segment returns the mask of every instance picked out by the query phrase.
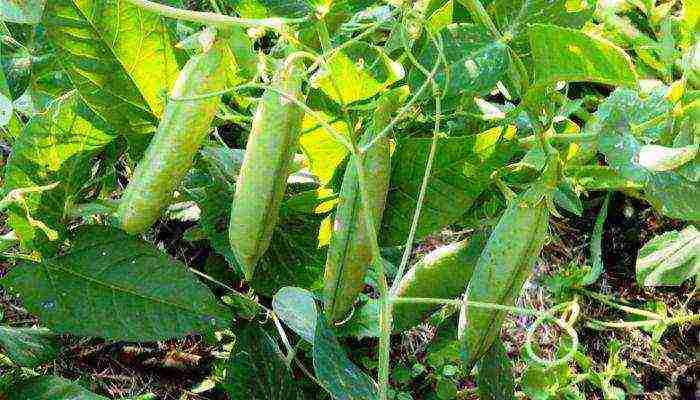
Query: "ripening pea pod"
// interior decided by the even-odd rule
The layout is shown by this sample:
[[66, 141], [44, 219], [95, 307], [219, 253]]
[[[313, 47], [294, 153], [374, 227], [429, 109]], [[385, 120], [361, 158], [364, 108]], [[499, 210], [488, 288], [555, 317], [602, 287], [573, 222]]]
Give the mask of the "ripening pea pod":
[[137, 166], [133, 176], [124, 193], [117, 211], [117, 218], [123, 230], [129, 233], [138, 233], [146, 230], [157, 220], [162, 209], [172, 197], [173, 192], [191, 166], [194, 156], [209, 132], [209, 128], [221, 101], [220, 95], [193, 100], [184, 99], [205, 95], [223, 90], [226, 83], [226, 61], [223, 41], [217, 40], [205, 51], [190, 58], [180, 73], [172, 89], [172, 99], [182, 99], [168, 102], [156, 133], [152, 139], [144, 156]]
[[235, 257], [244, 269], [247, 281], [252, 278], [255, 266], [269, 246], [279, 215], [280, 205], [285, 192], [290, 166], [293, 160], [301, 130], [303, 111], [289, 97], [303, 101], [301, 87], [304, 74], [303, 65], [299, 59], [288, 59], [277, 74], [270, 85], [287, 96], [270, 89], [265, 90], [255, 112], [242, 166], [236, 184], [236, 189], [232, 204], [229, 229], [229, 238]]
[[[487, 236], [482, 233], [478, 233], [469, 239], [441, 247], [427, 254], [412, 267], [402, 278], [397, 289], [393, 294], [395, 297], [432, 298], [455, 298], [463, 294], [470, 280], [479, 257], [485, 245]], [[417, 325], [432, 311], [440, 306], [432, 304], [418, 304], [396, 303], [393, 308], [394, 312], [393, 322], [395, 332], [401, 332]]]
[[[513, 305], [533, 267], [545, 243], [549, 217], [549, 209], [541, 186], [537, 185], [512, 201], [492, 232], [479, 258], [464, 296], [464, 300], [507, 305]], [[461, 343], [461, 353], [467, 370], [471, 369], [475, 362], [485, 354], [499, 334], [501, 325], [505, 315], [504, 311], [462, 305], [460, 310], [458, 330], [458, 337]]]
[[[361, 192], [354, 158], [351, 158], [344, 175], [327, 255], [324, 277], [324, 296], [326, 313], [334, 321], [342, 320], [350, 310], [356, 298], [363, 289], [365, 275], [372, 260], [372, 243], [363, 217]], [[375, 226], [378, 230], [384, 210], [389, 185], [391, 164], [390, 157], [389, 139], [387, 134], [383, 139], [375, 143], [365, 154], [363, 162], [367, 177], [367, 189], [369, 197], [369, 204]], [[384, 129], [390, 122], [392, 112], [398, 107], [400, 92], [392, 91], [380, 98], [369, 129], [361, 139], [363, 143], [369, 143], [375, 135]]]

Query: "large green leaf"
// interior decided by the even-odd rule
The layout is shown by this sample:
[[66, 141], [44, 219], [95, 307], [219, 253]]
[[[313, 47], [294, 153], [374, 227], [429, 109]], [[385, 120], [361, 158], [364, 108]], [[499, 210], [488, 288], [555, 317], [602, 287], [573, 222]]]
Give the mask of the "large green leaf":
[[46, 325], [55, 332], [130, 341], [151, 341], [183, 336], [190, 333], [226, 327], [230, 321], [229, 312], [218, 304], [211, 292], [179, 262], [173, 261], [148, 244], [130, 237], [116, 229], [100, 226], [86, 226], [77, 230], [71, 237], [72, 247], [68, 252], [40, 263], [23, 263], [12, 269], [2, 284], [20, 293], [27, 309], [39, 316]]
[[[483, 27], [477, 25], [464, 23], [448, 25], [439, 32], [443, 44], [445, 57], [448, 61], [447, 67], [440, 66], [436, 75], [435, 80], [439, 88], [444, 89], [444, 96], [449, 99], [488, 93], [495, 87], [497, 82], [504, 79], [509, 67], [509, 57], [506, 45], [493, 39]], [[429, 71], [433, 69], [435, 63], [440, 60], [438, 50], [433, 41], [427, 41], [425, 46], [417, 57], [423, 68]], [[411, 69], [408, 81], [413, 92], [417, 91], [427, 78], [422, 72], [416, 69]], [[427, 98], [430, 91], [425, 91]]]
[[236, 333], [236, 347], [229, 361], [225, 386], [231, 400], [300, 400], [305, 398], [290, 370], [286, 365], [282, 354], [276, 342], [256, 323], [252, 323]]
[[480, 400], [510, 400], [515, 399], [515, 392], [514, 388], [515, 384], [511, 364], [503, 344], [500, 340], [496, 340], [479, 364], [479, 373], [477, 379], [477, 390]]
[[[61, 182], [57, 188], [46, 192], [29, 194], [25, 197], [28, 210], [33, 217], [42, 221], [51, 229], [61, 232], [64, 228], [65, 214], [73, 205], [78, 203], [82, 195], [81, 190], [91, 174], [90, 162], [95, 153], [113, 140], [113, 133], [109, 127], [85, 105], [76, 93], [72, 92], [56, 100], [45, 113], [37, 114], [32, 117], [21, 134], [17, 139], [5, 170], [5, 190], [44, 185]], [[19, 206], [15, 206], [9, 211], [8, 224], [15, 230], [24, 248], [46, 250], [54, 246], [47, 246], [47, 236], [28, 219], [24, 210]]]
[[327, 60], [326, 65], [316, 74], [312, 78], [312, 84], [324, 92], [328, 97], [341, 104], [348, 104], [358, 101], [367, 99], [376, 95], [404, 77], [404, 71], [402, 66], [388, 57], [381, 48], [362, 42], [357, 42], [337, 52]]
[[158, 116], [162, 113], [164, 106], [163, 93], [168, 92], [177, 76], [178, 67], [163, 17], [147, 12], [128, 2], [116, 0], [52, 0], [47, 3], [44, 24], [49, 37], [55, 46], [60, 60], [75, 86], [91, 108], [125, 134], [150, 132]]
[[63, 378], [55, 376], [37, 376], [23, 381], [18, 385], [17, 390], [7, 393], [9, 400], [107, 400], [107, 398], [95, 394], [85, 389], [79, 385], [73, 382]]
[[[574, 3], [570, 0], [496, 0], [487, 5], [487, 10], [502, 33], [512, 37], [511, 47], [518, 53], [527, 57], [528, 44], [527, 29], [531, 24], [543, 23], [572, 28], [579, 28], [592, 17], [595, 3], [590, 3], [585, 9], [572, 9], [568, 5]], [[465, 4], [465, 0], [459, 0]]]
[[27, 367], [35, 367], [41, 364], [52, 361], [58, 354], [58, 349], [56, 336], [46, 329], [36, 328], [15, 328], [0, 326], [0, 346], [14, 363], [20, 366]]
[[636, 272], [638, 284], [645, 286], [679, 286], [687, 279], [700, 274], [700, 231], [691, 225], [680, 232], [676, 231], [667, 232], [654, 238], [643, 247], [639, 252], [636, 264]]
[[48, 0], [0, 0], [0, 20], [9, 22], [18, 23], [36, 24], [40, 22], [44, 9], [45, 4]]
[[536, 61], [534, 65], [534, 81], [536, 86], [546, 86], [560, 81], [575, 82], [573, 81], [592, 82], [623, 86], [632, 86], [636, 84], [636, 76], [631, 59], [624, 51], [613, 44], [601, 38], [595, 37], [576, 30], [550, 25], [535, 24], [529, 28], [530, 43], [533, 57]]
[[[416, 241], [451, 223], [455, 222], [467, 211], [489, 183], [491, 174], [496, 169], [506, 164], [512, 155], [513, 147], [511, 140], [514, 133], [511, 129], [497, 128], [473, 136], [445, 138], [439, 139], [433, 166], [416, 234]], [[380, 238], [382, 246], [401, 245], [408, 235], [426, 166], [432, 139], [420, 139], [400, 140], [392, 158], [392, 174], [386, 209], [384, 213]]]
[[378, 392], [376, 383], [349, 359], [340, 345], [323, 314], [319, 314], [316, 326], [313, 350], [313, 364], [317, 379], [322, 386], [337, 400], [378, 400]]

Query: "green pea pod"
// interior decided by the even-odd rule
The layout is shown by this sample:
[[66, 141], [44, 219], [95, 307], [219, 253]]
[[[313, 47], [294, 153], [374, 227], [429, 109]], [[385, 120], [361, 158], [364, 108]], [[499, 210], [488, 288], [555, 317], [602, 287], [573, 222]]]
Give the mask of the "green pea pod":
[[[464, 300], [507, 305], [513, 305], [520, 293], [523, 285], [542, 249], [545, 242], [549, 216], [549, 211], [543, 196], [542, 188], [538, 185], [529, 190], [514, 200], [505, 212], [492, 232], [485, 247], [478, 260], [476, 267], [464, 296]], [[466, 306], [461, 307], [459, 319], [458, 336], [461, 342], [462, 354], [467, 370], [471, 368], [477, 360], [485, 354], [499, 334], [501, 325], [505, 315], [504, 311]]]
[[302, 100], [301, 88], [303, 73], [303, 64], [296, 60], [286, 63], [276, 75], [271, 87], [287, 95], [284, 96], [274, 90], [269, 89], [264, 92], [255, 112], [243, 162], [236, 184], [236, 190], [232, 204], [229, 229], [229, 238], [235, 257], [244, 269], [247, 281], [252, 279], [254, 268], [269, 246], [279, 215], [280, 205], [284, 195], [290, 166], [294, 156], [301, 131], [303, 112], [289, 97]]
[[[117, 212], [117, 218], [123, 230], [129, 233], [137, 233], [148, 229], [158, 218], [162, 209], [172, 197], [173, 192], [191, 166], [195, 154], [208, 134], [211, 123], [220, 104], [220, 95], [203, 99], [168, 102], [164, 114], [144, 156], [137, 166], [130, 182], [125, 191]], [[226, 82], [225, 45], [220, 41], [216, 41], [211, 48], [190, 58], [180, 73], [173, 87], [172, 97], [185, 99], [223, 90]]]
[[[342, 320], [350, 310], [356, 298], [364, 287], [364, 278], [372, 259], [372, 246], [362, 213], [362, 202], [355, 160], [351, 158], [344, 175], [328, 251], [324, 277], [325, 283], [324, 289], [325, 307], [328, 316], [335, 321]], [[388, 134], [365, 153], [363, 164], [366, 171], [370, 207], [375, 225], [378, 230], [383, 214], [390, 178], [390, 153]], [[380, 99], [371, 125], [361, 140], [366, 144], [390, 122], [392, 113], [398, 106], [398, 91], [388, 93]]]
[[[472, 238], [441, 247], [427, 254], [412, 267], [402, 278], [394, 296], [399, 297], [432, 298], [454, 298], [460, 296], [465, 290], [470, 280], [479, 257], [485, 245], [487, 236], [481, 233], [477, 233]], [[416, 304], [396, 303], [394, 307], [394, 330], [398, 332], [404, 331], [419, 324], [428, 314], [439, 306], [431, 304]]]

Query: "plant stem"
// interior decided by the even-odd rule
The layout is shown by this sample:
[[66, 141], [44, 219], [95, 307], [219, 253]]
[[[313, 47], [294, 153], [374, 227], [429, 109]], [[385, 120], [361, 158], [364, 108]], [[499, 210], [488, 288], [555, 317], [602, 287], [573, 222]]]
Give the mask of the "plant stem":
[[501, 41], [502, 36], [483, 6], [479, 0], [459, 0], [459, 2], [466, 7], [474, 19], [478, 21], [488, 29], [493, 37]]
[[464, 305], [472, 307], [488, 309], [509, 312], [520, 315], [541, 316], [551, 315], [547, 312], [504, 305], [500, 304], [474, 301], [452, 299], [430, 298], [392, 297], [391, 302], [395, 304], [399, 303], [408, 304], [434, 304], [449, 305], [457, 307]]
[[[407, 266], [415, 237], [416, 232], [420, 218], [422, 207], [424, 203], [428, 184], [432, 171], [439, 137], [441, 114], [441, 96], [436, 94], [435, 98], [436, 114], [434, 130], [426, 166], [421, 185], [408, 237], [406, 240], [404, 250], [399, 268], [398, 269], [391, 288], [392, 293], [397, 291], [402, 277]], [[435, 84], [433, 81], [434, 92], [436, 92]]]
[[580, 292], [600, 302], [628, 313], [643, 316], [653, 320], [660, 321], [664, 319], [659, 314], [644, 310], [622, 305], [608, 298], [607, 296], [584, 289], [579, 289]]
[[387, 136], [395, 126], [404, 116], [417, 101], [434, 78], [439, 68], [440, 63], [437, 61], [434, 67], [430, 74], [429, 79], [427, 79], [409, 101], [401, 108], [397, 114], [387, 126], [367, 144], [360, 149], [360, 152], [363, 153], [376, 144], [380, 140]]
[[292, 19], [278, 18], [252, 19], [244, 18], [240, 18], [209, 12], [201, 12], [182, 9], [161, 4], [146, 0], [125, 0], [128, 2], [142, 9], [170, 18], [198, 23], [211, 26], [223, 27], [232, 26], [264, 27], [280, 31], [285, 24], [301, 23], [308, 20], [305, 18]]

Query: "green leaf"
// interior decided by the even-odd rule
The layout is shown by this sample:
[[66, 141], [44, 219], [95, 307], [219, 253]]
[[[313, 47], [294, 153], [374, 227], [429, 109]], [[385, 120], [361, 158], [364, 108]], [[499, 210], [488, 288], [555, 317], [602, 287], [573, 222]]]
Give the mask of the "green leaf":
[[350, 361], [331, 330], [323, 314], [319, 314], [315, 331], [313, 351], [313, 364], [318, 382], [337, 400], [373, 400], [378, 399], [378, 389], [376, 383], [366, 374]]
[[[488, 5], [487, 9], [500, 31], [512, 37], [511, 47], [518, 53], [527, 57], [529, 47], [527, 29], [530, 25], [538, 23], [545, 23], [564, 27], [577, 28], [581, 27], [592, 17], [595, 3], [582, 10], [573, 10], [566, 6], [571, 0], [495, 0]], [[459, 0], [464, 4], [466, 0]], [[530, 57], [525, 61], [530, 62]]]
[[45, 5], [48, 0], [0, 0], [0, 20], [15, 23], [38, 24], [41, 20]]
[[553, 197], [556, 204], [577, 216], [581, 217], [583, 213], [583, 205], [578, 195], [573, 190], [571, 186], [567, 181], [562, 181], [554, 192]]
[[534, 65], [534, 85], [541, 87], [553, 84], [559, 81], [574, 82], [593, 82], [623, 86], [635, 86], [637, 79], [631, 59], [624, 51], [604, 39], [592, 36], [579, 31], [552, 25], [535, 24], [529, 28], [529, 36], [533, 59], [537, 61]]
[[[299, 145], [302, 152], [306, 155], [309, 160], [311, 170], [323, 185], [328, 184], [333, 177], [337, 168], [346, 159], [348, 152], [344, 146], [336, 141], [326, 129], [315, 119], [308, 114], [305, 114], [302, 124], [302, 134], [299, 140]], [[349, 130], [346, 123], [339, 118], [335, 118], [321, 111], [317, 111], [319, 115], [338, 132], [349, 137]]]
[[590, 245], [591, 249], [592, 269], [582, 278], [581, 283], [582, 285], [586, 286], [596, 282], [604, 270], [604, 265], [602, 255], [602, 240], [605, 221], [607, 220], [608, 210], [611, 197], [611, 193], [608, 193], [600, 210], [597, 216]]
[[229, 395], [231, 400], [299, 400], [304, 399], [303, 393], [298, 386], [290, 370], [284, 362], [284, 358], [277, 344], [255, 321], [236, 333], [236, 347], [229, 360], [226, 381], [224, 386]]
[[554, 383], [555, 378], [549, 375], [543, 370], [530, 364], [523, 374], [521, 382], [521, 386], [524, 393], [532, 400], [548, 400], [551, 398], [549, 394], [550, 388]]
[[311, 82], [313, 86], [322, 90], [325, 94], [336, 102], [342, 104], [348, 104], [373, 97], [404, 77], [404, 71], [402, 66], [388, 57], [381, 48], [361, 42], [357, 42], [336, 53], [327, 60], [327, 65], [312, 77]]
[[681, 175], [675, 172], [666, 172], [652, 175], [645, 192], [644, 198], [663, 214], [671, 218], [680, 219], [691, 221], [700, 221], [700, 202], [698, 202], [698, 194], [700, 191], [700, 182], [694, 182], [687, 179]]
[[571, 167], [564, 169], [564, 173], [566, 180], [570, 182], [572, 186], [581, 188], [588, 191], [607, 190], [641, 189], [643, 186], [623, 177], [616, 171], [612, 168], [603, 166], [583, 166], [579, 167]]
[[[445, 88], [444, 93], [445, 98], [456, 98], [488, 93], [495, 87], [497, 82], [504, 79], [510, 63], [507, 45], [493, 39], [483, 27], [472, 24], [463, 23], [449, 25], [442, 29], [439, 33], [443, 43], [445, 57], [448, 61], [448, 67], [440, 66], [435, 77], [435, 81], [440, 89]], [[433, 41], [428, 41], [418, 56], [418, 60], [425, 69], [430, 71], [434, 68], [434, 64], [440, 60], [438, 50]], [[414, 94], [427, 78], [422, 72], [416, 69], [412, 69], [407, 80]], [[426, 91], [425, 98], [432, 98]]]
[[511, 363], [507, 356], [506, 350], [500, 340], [496, 340], [484, 357], [480, 362], [479, 373], [477, 379], [477, 391], [480, 400], [508, 400], [515, 399], [514, 382], [514, 378]]
[[304, 289], [293, 287], [282, 287], [274, 297], [272, 303], [273, 309], [279, 318], [296, 333], [309, 343], [313, 343], [316, 323], [318, 313], [313, 295], [308, 291]]
[[46, 329], [36, 328], [15, 328], [0, 326], [0, 345], [11, 360], [19, 366], [28, 367], [36, 367], [42, 364], [52, 361], [58, 354], [58, 350], [57, 341], [55, 335]]
[[151, 132], [154, 124], [164, 109], [164, 94], [169, 91], [178, 74], [178, 67], [163, 17], [147, 12], [132, 4], [116, 0], [51, 0], [47, 4], [44, 20], [46, 32], [56, 48], [58, 57], [73, 83], [87, 103], [94, 111], [126, 135], [130, 135]]
[[[113, 140], [114, 132], [86, 106], [74, 91], [54, 101], [47, 111], [33, 116], [14, 144], [12, 153], [5, 168], [5, 190], [44, 185], [61, 182], [58, 188], [41, 193], [33, 193], [26, 196], [27, 209], [33, 218], [39, 219], [51, 229], [61, 232], [65, 229], [66, 212], [75, 204], [79, 203], [84, 195], [81, 191], [91, 174], [91, 159], [101, 149]], [[25, 249], [34, 250], [50, 253], [55, 246], [49, 244], [46, 235], [28, 218], [22, 207], [16, 206], [9, 210], [8, 225], [14, 229]]]
[[[445, 226], [456, 221], [467, 211], [489, 183], [491, 174], [494, 170], [506, 164], [512, 155], [513, 147], [511, 141], [514, 131], [499, 127], [473, 136], [445, 138], [439, 138], [433, 166], [416, 234], [417, 241]], [[380, 234], [381, 244], [387, 246], [403, 244], [408, 234], [426, 166], [432, 139], [421, 138], [399, 141], [392, 158], [392, 176]]]
[[218, 304], [211, 291], [179, 262], [173, 261], [149, 245], [112, 228], [97, 226], [83, 226], [70, 237], [74, 247], [64, 254], [38, 263], [24, 263], [12, 269], [9, 275], [3, 279], [3, 285], [19, 292], [28, 310], [39, 316], [46, 325], [55, 332], [130, 341], [151, 341], [183, 336], [198, 331], [209, 331], [215, 328], [225, 328], [231, 321], [228, 311]]
[[22, 381], [15, 390], [8, 393], [8, 400], [35, 400], [39, 399], [44, 400], [107, 400], [107, 398], [97, 395], [85, 389], [79, 385], [73, 382], [63, 378], [55, 376], [37, 376]]
[[691, 225], [681, 231], [671, 231], [655, 237], [640, 249], [636, 264], [636, 273], [638, 284], [645, 286], [679, 286], [686, 280], [700, 273], [700, 231]]

